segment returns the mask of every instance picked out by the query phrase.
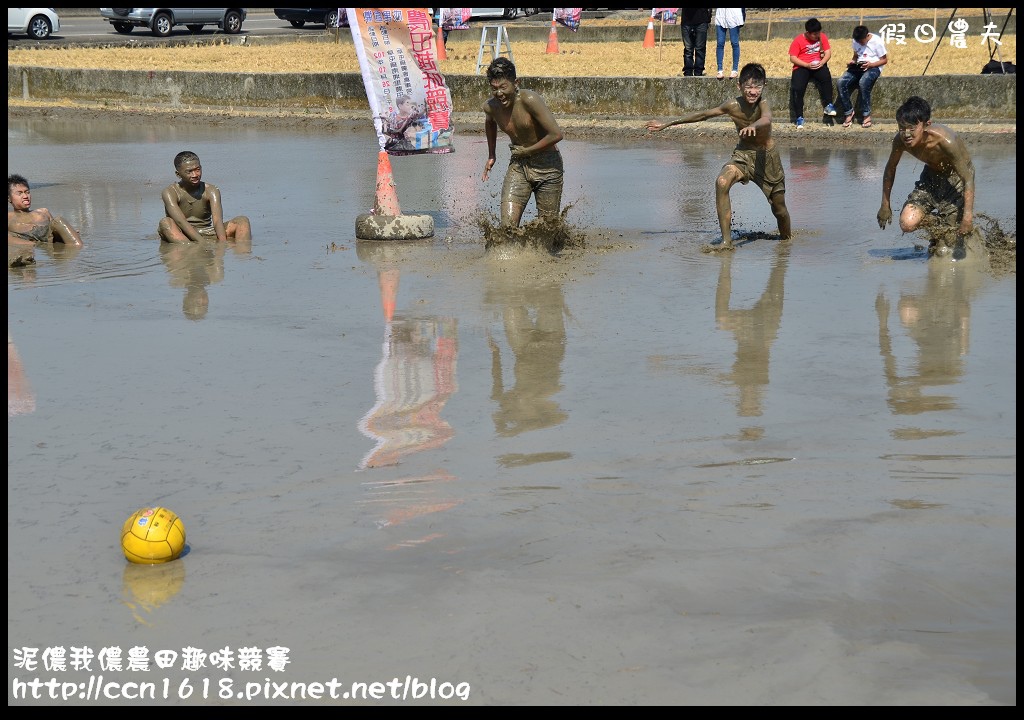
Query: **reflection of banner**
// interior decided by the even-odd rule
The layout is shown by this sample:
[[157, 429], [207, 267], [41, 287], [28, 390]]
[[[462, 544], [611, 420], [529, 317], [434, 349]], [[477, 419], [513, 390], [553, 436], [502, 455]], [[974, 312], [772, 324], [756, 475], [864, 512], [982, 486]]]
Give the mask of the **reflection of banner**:
[[360, 469], [397, 465], [409, 454], [440, 447], [454, 436], [453, 428], [440, 415], [448, 399], [456, 392], [457, 328], [454, 318], [422, 318], [397, 318], [387, 324], [383, 356], [374, 373], [376, 404], [360, 421], [359, 429], [376, 443], [360, 464]]
[[35, 396], [25, 374], [22, 361], [9, 332], [8, 337], [8, 404], [9, 418], [14, 416], [33, 412], [36, 408]]
[[441, 20], [441, 26], [443, 30], [465, 30], [470, 28], [468, 21], [471, 16], [471, 8], [440, 8]]
[[579, 29], [582, 8], [554, 8], [554, 20], [575, 32]]
[[380, 147], [391, 155], [403, 155], [453, 152], [453, 130], [451, 123], [452, 104], [450, 92], [438, 67], [434, 33], [428, 8], [351, 8], [347, 9], [351, 31]]
[[679, 8], [654, 8], [654, 15], [655, 19], [660, 19], [665, 24], [675, 24]]

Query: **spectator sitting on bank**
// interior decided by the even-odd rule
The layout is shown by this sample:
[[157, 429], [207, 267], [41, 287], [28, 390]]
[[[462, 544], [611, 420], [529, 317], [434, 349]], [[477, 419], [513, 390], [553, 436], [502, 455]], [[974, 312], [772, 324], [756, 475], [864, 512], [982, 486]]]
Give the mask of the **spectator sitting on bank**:
[[837, 114], [833, 104], [833, 89], [832, 78], [828, 65], [831, 54], [830, 44], [826, 34], [822, 32], [821, 23], [814, 17], [805, 22], [805, 32], [794, 38], [789, 49], [789, 59], [792, 64], [790, 99], [790, 120], [801, 130], [804, 126], [804, 98], [808, 83], [813, 79], [820, 97], [824, 116], [833, 116]]
[[871, 108], [871, 95], [873, 87], [881, 75], [881, 67], [888, 63], [887, 52], [882, 38], [869, 32], [867, 26], [859, 25], [853, 30], [852, 39], [853, 56], [845, 72], [838, 81], [838, 94], [841, 107], [844, 113], [843, 128], [852, 126], [855, 111], [851, 97], [851, 92], [855, 83], [859, 89], [862, 112], [862, 128], [872, 127]]

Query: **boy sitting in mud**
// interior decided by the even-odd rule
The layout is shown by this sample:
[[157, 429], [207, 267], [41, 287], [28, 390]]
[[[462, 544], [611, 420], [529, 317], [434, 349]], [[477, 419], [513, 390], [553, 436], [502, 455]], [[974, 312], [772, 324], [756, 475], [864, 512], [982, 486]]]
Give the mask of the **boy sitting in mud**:
[[177, 154], [174, 159], [175, 172], [180, 181], [167, 187], [162, 194], [166, 215], [159, 223], [158, 232], [163, 241], [177, 243], [199, 242], [205, 239], [222, 241], [233, 240], [240, 244], [251, 243], [251, 229], [249, 219], [245, 216], [238, 216], [224, 224], [220, 190], [217, 186], [202, 181], [202, 169], [199, 158], [194, 152], [184, 151]]
[[[922, 226], [939, 225], [952, 229], [956, 225], [955, 242], [962, 242], [973, 230], [975, 187], [975, 170], [966, 146], [953, 130], [940, 124], [932, 124], [930, 104], [920, 97], [911, 96], [895, 112], [899, 130], [892, 141], [891, 151], [883, 174], [882, 203], [876, 219], [883, 230], [892, 220], [890, 197], [898, 164], [905, 151], [926, 165], [904, 205], [899, 218], [900, 229], [906, 233], [912, 232]], [[929, 253], [942, 256], [952, 252], [945, 234], [938, 228], [933, 233]]]
[[767, 100], [763, 95], [767, 74], [761, 64], [749, 63], [742, 68], [738, 80], [738, 85], [741, 95], [714, 108], [692, 112], [677, 119], [665, 122], [648, 121], [646, 126], [649, 131], [658, 131], [673, 125], [698, 122], [725, 115], [734, 121], [740, 139], [730, 159], [723, 167], [716, 181], [716, 204], [722, 237], [722, 249], [734, 249], [731, 230], [732, 216], [730, 192], [733, 185], [738, 182], [745, 184], [753, 180], [767, 197], [782, 240], [791, 238], [791, 220], [785, 201], [785, 177], [780, 154], [772, 136], [772, 113]]
[[37, 243], [51, 243], [58, 242], [73, 246], [79, 247], [83, 244], [79, 233], [60, 216], [54, 216], [47, 208], [31, 209], [31, 191], [27, 179], [17, 173], [8, 176], [8, 198], [11, 209], [8, 214], [8, 223], [9, 267], [19, 267], [34, 263], [34, 248]]

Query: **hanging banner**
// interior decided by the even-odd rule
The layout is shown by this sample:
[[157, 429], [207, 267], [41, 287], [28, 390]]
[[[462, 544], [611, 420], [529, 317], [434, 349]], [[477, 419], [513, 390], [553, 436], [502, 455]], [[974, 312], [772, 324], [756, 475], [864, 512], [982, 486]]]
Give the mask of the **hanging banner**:
[[468, 22], [471, 16], [471, 8], [440, 8], [440, 14], [441, 20], [440, 25], [443, 30], [466, 30], [470, 29]]
[[671, 25], [676, 23], [679, 8], [654, 8], [655, 13], [653, 18], [658, 19], [665, 24], [669, 24]]
[[579, 29], [580, 24], [582, 8], [557, 8], [553, 10], [555, 21], [575, 32]]
[[435, 39], [429, 8], [349, 8], [347, 15], [380, 147], [390, 155], [405, 155], [453, 152], [452, 102], [450, 92], [438, 67]]

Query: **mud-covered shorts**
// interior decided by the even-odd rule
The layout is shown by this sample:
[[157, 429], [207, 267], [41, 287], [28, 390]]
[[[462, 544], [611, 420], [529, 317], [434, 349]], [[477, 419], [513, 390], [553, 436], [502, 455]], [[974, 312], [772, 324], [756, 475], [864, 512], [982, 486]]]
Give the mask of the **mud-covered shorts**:
[[511, 202], [525, 207], [529, 201], [531, 194], [535, 195], [538, 214], [555, 214], [559, 213], [563, 186], [564, 168], [561, 154], [556, 148], [518, 160], [511, 160], [505, 177], [502, 192], [502, 202]]
[[776, 145], [770, 149], [760, 148], [746, 148], [737, 146], [727, 164], [737, 167], [742, 174], [741, 181], [744, 185], [753, 179], [768, 199], [776, 194], [785, 192], [785, 176], [780, 154]]
[[205, 238], [217, 239], [216, 229], [213, 225], [212, 220], [200, 222], [196, 222], [190, 219], [189, 222], [198, 233]]
[[947, 176], [938, 173], [926, 165], [919, 179], [915, 184], [915, 188], [908, 197], [904, 205], [914, 205], [920, 207], [927, 214], [937, 213], [944, 224], [958, 224], [962, 218], [964, 207], [964, 180], [954, 171]]

